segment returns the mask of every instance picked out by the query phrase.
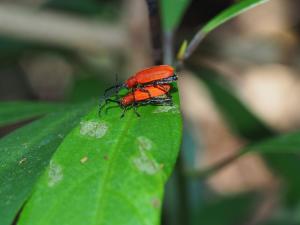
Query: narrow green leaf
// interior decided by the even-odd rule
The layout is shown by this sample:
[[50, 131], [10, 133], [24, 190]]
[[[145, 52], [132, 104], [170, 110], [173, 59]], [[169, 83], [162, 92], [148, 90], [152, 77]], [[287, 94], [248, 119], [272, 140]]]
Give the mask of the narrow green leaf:
[[268, 167], [273, 169], [274, 173], [280, 176], [282, 181], [284, 181], [284, 191], [282, 199], [282, 203], [286, 205], [290, 208], [297, 206], [300, 202], [300, 181], [299, 177], [300, 165], [300, 158], [299, 153], [295, 154], [291, 153], [282, 153], [278, 154], [262, 154], [268, 163]]
[[54, 111], [60, 106], [62, 106], [62, 104], [53, 103], [37, 102], [0, 102], [0, 126], [1, 126], [17, 122], [24, 120], [33, 118], [50, 112]]
[[191, 41], [187, 49], [186, 53], [185, 58], [188, 58], [195, 50], [199, 44], [204, 38], [207, 34], [222, 24], [244, 12], [257, 6], [270, 0], [242, 0], [237, 3], [226, 9], [219, 14], [213, 18], [205, 25], [199, 30]]
[[162, 19], [163, 27], [165, 31], [171, 31], [177, 28], [177, 27], [180, 22], [182, 16], [185, 10], [189, 4], [190, 2], [190, 0], [161, 0], [160, 3], [161, 7]]
[[22, 128], [19, 129], [0, 140], [0, 219], [0, 225], [9, 225], [12, 221], [30, 194], [38, 178], [42, 173], [44, 168], [47, 166], [52, 155], [68, 132], [77, 124], [81, 116], [85, 114], [89, 107], [86, 105], [79, 105], [82, 106], [74, 109], [69, 108], [68, 111], [51, 114]]
[[237, 16], [242, 13], [259, 5], [268, 1], [270, 0], [242, 0], [228, 8], [210, 20], [206, 25], [202, 27], [201, 31], [206, 34], [210, 32], [214, 29], [232, 18]]
[[178, 61], [182, 61], [184, 58], [185, 53], [187, 48], [188, 43], [187, 40], [184, 40], [182, 43], [180, 48], [177, 54], [177, 57], [176, 57]]
[[180, 145], [182, 128], [179, 106], [178, 94], [174, 94], [175, 101], [174, 106], [145, 106], [137, 108], [142, 117], [137, 117], [132, 110], [128, 111], [124, 118], [120, 118], [121, 111], [119, 107], [108, 109], [108, 114], [97, 117], [97, 108], [90, 112], [73, 131], [69, 134], [61, 145], [51, 161], [49, 167], [41, 178], [33, 195], [25, 206], [18, 225], [52, 224], [92, 225], [96, 224], [103, 225], [107, 224], [120, 225], [150, 225], [159, 224], [164, 186], [172, 170], [177, 157]]
[[268, 153], [299, 153], [300, 151], [300, 131], [284, 134], [271, 138], [262, 141], [248, 146], [244, 149], [245, 152], [249, 152], [249, 151], [253, 152]]

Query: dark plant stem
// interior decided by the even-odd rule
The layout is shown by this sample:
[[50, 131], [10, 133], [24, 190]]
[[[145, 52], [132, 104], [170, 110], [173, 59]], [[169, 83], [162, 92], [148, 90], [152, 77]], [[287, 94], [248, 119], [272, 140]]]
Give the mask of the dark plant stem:
[[172, 31], [165, 31], [163, 37], [163, 48], [164, 52], [163, 57], [163, 63], [166, 64], [171, 65], [173, 64], [174, 54], [173, 44], [174, 32]]
[[154, 63], [157, 65], [162, 64], [162, 54], [163, 56], [162, 49], [162, 43], [161, 26], [161, 22], [159, 10], [159, 1], [157, 0], [146, 0], [147, 5], [148, 7], [150, 24], [151, 36], [152, 45], [153, 51], [153, 55]]

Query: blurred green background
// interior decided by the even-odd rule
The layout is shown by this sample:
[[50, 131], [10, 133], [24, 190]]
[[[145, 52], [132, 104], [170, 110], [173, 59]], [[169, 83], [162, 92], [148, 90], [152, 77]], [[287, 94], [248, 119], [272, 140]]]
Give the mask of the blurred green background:
[[[261, 155], [252, 153], [241, 157], [214, 173], [204, 177], [201, 171], [236, 154], [244, 145], [261, 141], [272, 136], [298, 130], [300, 126], [300, 86], [299, 15], [297, 10], [300, 6], [300, 2], [295, 0], [272, 0], [267, 3], [241, 15], [212, 32], [200, 45], [179, 73], [179, 92], [181, 99], [181, 109], [185, 122], [181, 156], [175, 171], [167, 186], [162, 220], [162, 224], [171, 225], [188, 224], [219, 225], [292, 225], [300, 224], [300, 159], [298, 153], [265, 154]], [[136, 0], [13, 0], [0, 2], [0, 101], [21, 100], [64, 102], [83, 102], [101, 96], [104, 89], [115, 83], [115, 73], [119, 74], [120, 79], [125, 79], [136, 71], [154, 63], [156, 54], [161, 54], [152, 49], [150, 25], [146, 1]], [[231, 0], [198, 0], [182, 1], [177, 2], [167, 1], [162, 2], [161, 8], [164, 31], [162, 35], [165, 41], [170, 40], [167, 32], [172, 32], [173, 53], [177, 52], [183, 40], [189, 39], [211, 18], [237, 1]], [[23, 123], [0, 127], [0, 135], [4, 136]], [[180, 18], [178, 28], [174, 30], [173, 16]], [[182, 9], [178, 17], [176, 6]], [[297, 142], [299, 134], [290, 145]]]

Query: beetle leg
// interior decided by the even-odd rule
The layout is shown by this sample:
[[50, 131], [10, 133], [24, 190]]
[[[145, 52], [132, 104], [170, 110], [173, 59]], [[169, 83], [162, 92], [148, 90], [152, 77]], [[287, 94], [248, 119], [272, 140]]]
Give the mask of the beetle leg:
[[102, 104], [104, 100], [104, 98], [103, 97], [99, 99], [99, 103], [98, 116], [99, 118], [101, 116], [101, 112], [105, 104], [106, 103]]
[[138, 104], [134, 104], [133, 107], [135, 113], [139, 118], [140, 116], [141, 115], [137, 112], [137, 108]]
[[[113, 102], [118, 104], [119, 106], [120, 104], [120, 102], [116, 100], [110, 99], [105, 99], [105, 103], [103, 104], [99, 110], [100, 111], [99, 114], [100, 114], [104, 106], [109, 102]], [[107, 114], [108, 109], [112, 107], [109, 107], [105, 109], [105, 113]]]
[[123, 118], [125, 114], [125, 112], [126, 112], [128, 107], [123, 107], [123, 110], [121, 115], [120, 118]]

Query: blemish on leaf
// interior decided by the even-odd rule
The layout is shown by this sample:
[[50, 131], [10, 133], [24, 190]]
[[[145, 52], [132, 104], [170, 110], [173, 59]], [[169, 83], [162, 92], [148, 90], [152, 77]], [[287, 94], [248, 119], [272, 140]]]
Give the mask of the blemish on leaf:
[[177, 105], [172, 105], [174, 106], [159, 106], [152, 112], [155, 113], [169, 113], [167, 112], [174, 114], [176, 114], [180, 113], [179, 109]]
[[86, 156], [84, 157], [79, 161], [83, 164], [86, 163], [88, 161], [88, 157]]
[[160, 171], [162, 169], [160, 164], [159, 164], [153, 159], [152, 159], [143, 152], [140, 152], [140, 155], [134, 158], [133, 157], [133, 162], [137, 169], [140, 170], [140, 171], [150, 175], [153, 175]]
[[48, 173], [48, 186], [51, 187], [52, 187], [58, 183], [63, 179], [63, 175], [61, 166], [59, 164], [55, 163], [52, 161], [50, 161], [50, 163]]
[[82, 135], [91, 137], [96, 138], [102, 138], [106, 133], [108, 129], [108, 128], [107, 124], [103, 122], [93, 121], [83, 121], [79, 124], [81, 125], [80, 130], [80, 134]]
[[107, 161], [108, 159], [109, 161], [109, 156], [107, 155], [105, 155], [104, 154], [103, 159]]
[[29, 143], [22, 143], [22, 145], [26, 150], [29, 146]]
[[158, 209], [159, 207], [160, 209], [161, 203], [160, 199], [156, 198], [153, 198], [151, 202], [151, 203], [153, 207]]
[[27, 160], [27, 158], [22, 158], [19, 162], [18, 164], [20, 165], [26, 162]]
[[139, 150], [142, 151], [147, 150], [151, 150], [152, 146], [152, 141], [149, 139], [143, 136], [141, 136], [137, 138], [138, 146]]

